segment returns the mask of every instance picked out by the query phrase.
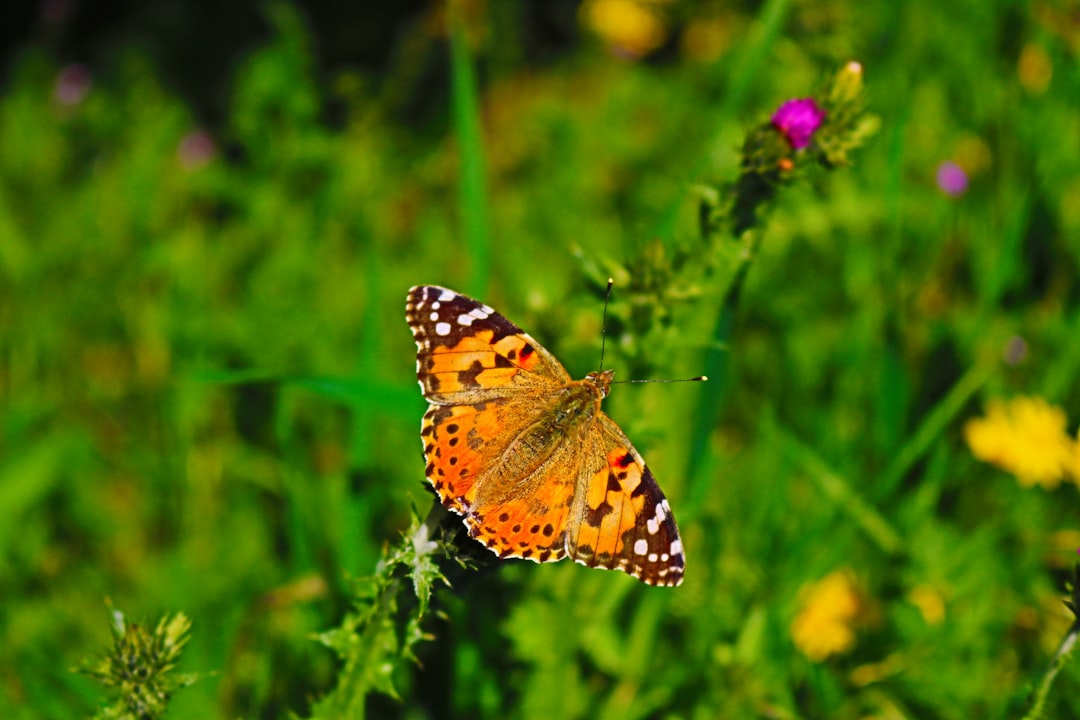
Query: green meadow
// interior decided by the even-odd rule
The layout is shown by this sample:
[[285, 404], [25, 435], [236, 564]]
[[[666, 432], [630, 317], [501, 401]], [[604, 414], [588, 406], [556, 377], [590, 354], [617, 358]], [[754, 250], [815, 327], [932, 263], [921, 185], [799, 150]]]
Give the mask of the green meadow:
[[[58, 51], [45, 27], [9, 53], [0, 88], [0, 710], [2, 718], [476, 718], [965, 720], [1080, 717], [1080, 664], [1075, 657], [1080, 515], [1080, 18], [1069, 2], [718, 2], [606, 0], [546, 4], [504, 0], [402, 10], [378, 64], [345, 61], [325, 53], [327, 13], [272, 1], [257, 11], [266, 31], [217, 72], [216, 113], [203, 112], [148, 40], [116, 31], [105, 50], [83, 59]], [[679, 522], [686, 580], [672, 589], [569, 562], [496, 561], [451, 515], [436, 523], [419, 432], [426, 405], [416, 381], [416, 348], [404, 315], [407, 289], [424, 283], [455, 288], [506, 314], [580, 378], [604, 365], [620, 380], [678, 380], [708, 374], [708, 382], [616, 384], [603, 405], [647, 461]], [[821, 128], [799, 149], [769, 121], [784, 101], [808, 98], [827, 108]], [[165, 666], [144, 671], [136, 637], [181, 612], [191, 627]], [[141, 677], [165, 694], [132, 711]], [[352, 11], [336, 28], [363, 40], [363, 12]], [[116, 638], [114, 611], [125, 616], [128, 646]]]

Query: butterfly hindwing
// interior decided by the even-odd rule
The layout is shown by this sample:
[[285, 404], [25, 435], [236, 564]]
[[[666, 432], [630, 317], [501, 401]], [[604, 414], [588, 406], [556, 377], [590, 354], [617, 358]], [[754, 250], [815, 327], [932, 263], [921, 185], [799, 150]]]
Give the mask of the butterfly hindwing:
[[580, 563], [588, 566], [622, 570], [649, 584], [658, 585], [679, 585], [683, 578], [684, 558], [680, 536], [668, 503], [646, 464], [614, 421], [601, 413], [596, 422], [590, 441], [588, 476], [578, 487], [584, 486], [583, 497], [575, 503], [575, 515], [569, 527], [568, 543], [570, 556]]
[[[426, 474], [445, 506], [465, 516], [477, 502], [500, 502], [508, 499], [507, 491], [520, 495], [526, 483], [522, 478], [512, 479], [521, 472], [513, 461], [522, 455], [508, 450], [521, 431], [520, 418], [533, 410], [528, 397], [520, 395], [468, 404], [447, 405], [431, 404], [423, 419], [421, 433], [426, 463]], [[487, 497], [476, 497], [481, 489]], [[544, 490], [542, 483], [537, 489]]]
[[[567, 555], [565, 538], [569, 508], [565, 502], [551, 502], [563, 496], [555, 493], [535, 492], [527, 495], [513, 496], [496, 504], [479, 504], [465, 515], [465, 522], [470, 534], [502, 558], [522, 558], [541, 563], [560, 560]], [[551, 478], [540, 476], [533, 479], [534, 488], [546, 491], [551, 487], [544, 482], [565, 483], [565, 476]], [[570, 488], [565, 494], [569, 495], [574, 491]]]
[[421, 433], [426, 463], [426, 476], [443, 504], [448, 508], [460, 514], [466, 512], [473, 484], [484, 468], [486, 459], [483, 444], [470, 438], [483, 438], [489, 433], [491, 420], [471, 405], [446, 406], [431, 405], [424, 416]]

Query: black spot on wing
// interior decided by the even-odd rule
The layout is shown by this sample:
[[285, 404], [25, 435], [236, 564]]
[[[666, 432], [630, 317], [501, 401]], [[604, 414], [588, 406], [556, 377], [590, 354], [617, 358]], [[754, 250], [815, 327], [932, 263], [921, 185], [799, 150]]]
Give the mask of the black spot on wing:
[[613, 506], [605, 500], [598, 507], [594, 509], [586, 507], [584, 517], [587, 524], [592, 527], [599, 527], [604, 517], [609, 514], [614, 510]]
[[458, 382], [464, 387], [475, 387], [479, 384], [478, 379], [479, 375], [486, 369], [478, 359], [471, 364], [469, 368], [458, 372]]

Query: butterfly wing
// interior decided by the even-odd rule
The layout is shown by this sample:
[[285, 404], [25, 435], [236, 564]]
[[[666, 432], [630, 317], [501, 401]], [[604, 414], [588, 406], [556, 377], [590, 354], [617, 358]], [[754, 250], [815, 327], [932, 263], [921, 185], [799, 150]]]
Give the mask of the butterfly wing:
[[502, 558], [522, 558], [541, 563], [556, 561], [566, 557], [566, 531], [574, 490], [575, 479], [569, 462], [554, 461], [538, 468], [535, 472], [509, 485], [476, 493], [474, 502], [464, 515], [469, 534]]
[[463, 515], [469, 512], [478, 479], [543, 408], [535, 402], [571, 379], [559, 362], [524, 331], [484, 303], [439, 286], [419, 286], [409, 289], [405, 314], [417, 346], [417, 379], [430, 406], [423, 419], [421, 432], [426, 461], [426, 474], [445, 507]]
[[534, 393], [568, 383], [571, 379], [560, 363], [530, 336], [489, 306], [452, 290], [436, 286], [418, 286], [410, 289], [407, 300], [406, 318], [417, 345], [417, 377], [425, 398], [432, 404], [445, 405], [472, 404], [529, 392]]
[[424, 415], [421, 432], [426, 462], [426, 475], [444, 505], [459, 514], [466, 515], [474, 503], [478, 484], [510, 485], [515, 479], [511, 477], [500, 477], [495, 470], [497, 464], [521, 429], [520, 417], [525, 413], [535, 413], [526, 397], [511, 397], [491, 400], [474, 404], [444, 405], [432, 404]]
[[650, 585], [678, 585], [682, 582], [685, 562], [680, 536], [669, 505], [650, 470], [617, 424], [604, 414], [599, 413], [587, 439], [587, 461], [581, 464], [582, 474], [567, 530], [568, 553], [576, 561], [587, 566], [622, 570]]

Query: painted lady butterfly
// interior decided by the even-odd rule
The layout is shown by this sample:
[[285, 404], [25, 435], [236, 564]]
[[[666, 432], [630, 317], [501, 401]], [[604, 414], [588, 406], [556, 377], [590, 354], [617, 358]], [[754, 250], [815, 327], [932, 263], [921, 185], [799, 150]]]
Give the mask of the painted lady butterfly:
[[574, 382], [559, 362], [533, 338], [490, 307], [454, 291], [434, 286], [417, 286], [409, 291], [405, 314], [417, 345], [417, 374], [422, 393], [430, 404], [421, 424], [427, 475], [444, 506], [462, 516], [470, 534], [502, 558], [524, 558], [543, 563], [569, 557], [586, 566], [622, 570], [651, 585], [679, 585], [684, 573], [683, 547], [670, 507], [648, 467], [620, 428], [599, 408], [611, 385], [613, 370], [596, 371]]

